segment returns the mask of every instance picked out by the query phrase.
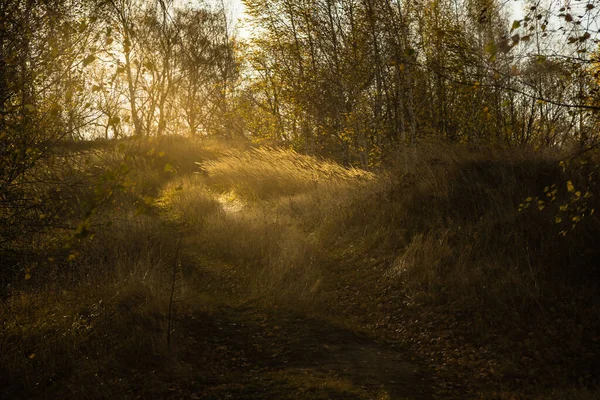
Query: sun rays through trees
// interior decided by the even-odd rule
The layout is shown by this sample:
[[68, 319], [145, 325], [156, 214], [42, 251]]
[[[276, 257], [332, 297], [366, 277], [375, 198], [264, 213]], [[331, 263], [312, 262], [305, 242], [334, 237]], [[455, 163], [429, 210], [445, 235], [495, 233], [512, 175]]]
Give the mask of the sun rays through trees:
[[600, 137], [600, 5], [591, 0], [243, 0], [244, 15], [236, 14], [237, 3], [213, 0], [0, 0], [0, 398], [386, 399], [465, 398], [509, 398], [598, 399], [600, 309], [598, 273]]

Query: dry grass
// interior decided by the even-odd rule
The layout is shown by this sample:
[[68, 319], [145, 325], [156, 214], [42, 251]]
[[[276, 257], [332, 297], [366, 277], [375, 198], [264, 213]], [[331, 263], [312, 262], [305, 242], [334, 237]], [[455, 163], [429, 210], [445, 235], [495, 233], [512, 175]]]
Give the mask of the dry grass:
[[220, 204], [204, 182], [204, 180], [198, 173], [193, 175], [181, 176], [174, 179], [166, 184], [157, 201], [157, 205], [163, 208], [168, 214], [170, 218], [193, 228], [201, 228], [205, 226], [208, 218], [215, 214], [220, 214], [222, 211]]
[[[0, 338], [0, 391], [9, 398], [70, 398], [93, 399], [126, 396], [132, 385], [139, 385], [149, 371], [156, 370], [159, 375], [176, 365], [167, 346], [166, 333], [171, 271], [176, 262], [176, 238], [171, 229], [154, 216], [136, 213], [136, 204], [126, 201], [138, 198], [139, 193], [115, 194], [115, 203], [95, 209], [89, 222], [90, 235], [78, 237], [63, 231], [49, 231], [35, 238], [40, 247], [40, 253], [23, 259], [8, 291], [0, 304], [1, 325]], [[78, 207], [87, 203], [71, 203], [76, 215], [67, 217], [77, 223]], [[91, 196], [85, 184], [78, 195], [83, 199]], [[142, 391], [153, 391], [153, 385], [144, 384]], [[102, 157], [103, 165], [112, 163], [106, 157]], [[177, 290], [182, 290], [182, 283], [178, 281]]]
[[336, 163], [296, 153], [291, 150], [264, 148], [258, 148], [242, 153], [230, 153], [226, 156], [216, 160], [212, 160], [201, 163], [201, 167], [208, 175], [208, 184], [225, 191], [234, 190], [238, 195], [252, 201], [261, 200], [268, 200], [310, 191], [350, 184], [356, 185], [373, 179], [373, 175], [365, 171], [351, 168], [345, 168]]
[[[103, 253], [90, 256], [89, 251], [78, 269], [77, 283], [57, 280], [42, 290], [33, 288], [13, 292], [2, 305], [2, 314], [8, 318], [4, 319], [0, 341], [0, 371], [5, 383], [11, 382], [5, 394], [12, 398], [51, 397], [93, 399], [115, 396], [120, 397], [152, 369], [163, 371], [174, 363], [166, 341], [167, 314], [169, 293], [162, 269], [168, 267], [163, 250], [156, 250], [155, 232], [141, 232], [137, 226], [134, 231], [111, 230], [111, 240], [90, 251]], [[134, 242], [124, 239], [132, 234], [137, 235]], [[152, 384], [143, 389], [152, 391]], [[114, 236], [121, 231], [125, 236]], [[105, 260], [97, 259], [103, 255]]]
[[193, 245], [204, 257], [208, 257], [226, 262], [248, 278], [245, 282], [249, 295], [255, 298], [261, 298], [266, 302], [305, 304], [311, 303], [311, 291], [319, 280], [319, 259], [321, 252], [317, 245], [299, 229], [295, 221], [285, 217], [279, 218], [271, 214], [266, 208], [259, 206], [244, 208], [243, 212], [229, 209], [227, 204], [233, 199], [217, 201], [218, 196], [212, 197], [198, 178], [191, 178], [196, 183], [173, 194], [168, 186], [160, 200], [173, 217], [182, 219], [194, 229], [196, 237]]
[[[558, 159], [554, 155], [498, 150], [471, 151], [463, 148], [431, 144], [399, 154], [395, 166], [378, 174], [344, 168], [330, 161], [324, 161], [289, 151], [264, 148], [201, 163], [208, 177], [204, 180], [200, 177], [170, 184], [163, 193], [163, 199], [175, 215], [184, 216], [193, 225], [202, 222], [203, 249], [253, 271], [255, 286], [282, 297], [293, 294], [292, 302], [299, 298], [314, 298], [312, 292], [332, 254], [359, 253], [391, 261], [388, 279], [401, 281], [409, 291], [426, 293], [428, 297], [467, 302], [482, 295], [489, 302], [511, 307], [530, 302], [538, 304], [545, 288], [541, 282], [554, 282], [568, 254], [558, 253], [580, 238], [576, 232], [565, 238], [559, 237], [549, 205], [543, 212], [517, 212], [518, 205], [526, 198], [542, 192], [543, 186], [566, 180], [558, 167]], [[582, 264], [581, 260], [571, 260], [571, 264]], [[582, 273], [588, 267], [581, 265]]]
[[[517, 332], [525, 317], [530, 325], [555, 308], [562, 311], [561, 333], [540, 341], [542, 346], [555, 346], [557, 341], [576, 347], [587, 337], [577, 325], [583, 315], [594, 310], [600, 221], [588, 211], [598, 207], [599, 192], [594, 183], [598, 163], [592, 157], [563, 169], [557, 163], [564, 155], [498, 150], [474, 150], [438, 144], [426, 144], [400, 152], [388, 169], [374, 173], [345, 168], [334, 163], [288, 151], [269, 149], [230, 153], [216, 160], [200, 162], [204, 173], [184, 174], [157, 172], [150, 190], [132, 186], [134, 193], [118, 196], [120, 211], [107, 210], [114, 225], [97, 230], [95, 240], [84, 239], [75, 260], [44, 266], [24, 285], [16, 285], [3, 306], [3, 330], [0, 338], [1, 374], [8, 374], [17, 393], [34, 393], [42, 386], [85, 398], [105, 398], [122, 389], [118, 375], [100, 371], [125, 371], [170, 363], [165, 338], [165, 316], [168, 300], [168, 279], [174, 260], [176, 235], [155, 215], [135, 215], [135, 201], [162, 186], [157, 203], [171, 220], [185, 226], [194, 237], [188, 245], [206, 260], [225, 263], [243, 279], [245, 295], [268, 304], [283, 304], [303, 311], [331, 299], [348, 284], [362, 288], [356, 300], [371, 298], [390, 303], [400, 298], [395, 293], [382, 291], [382, 287], [395, 287], [418, 308], [450, 304], [488, 319], [477, 321], [477, 332], [497, 332], [501, 320], [508, 349], [511, 345], [511, 330]], [[526, 198], [545, 197], [544, 186], [557, 185], [555, 201], [517, 211]], [[158, 170], [141, 160], [137, 172], [140, 182]], [[571, 217], [586, 205], [588, 213], [573, 230], [570, 225]], [[377, 278], [366, 265], [383, 265]], [[568, 190], [567, 180], [589, 198]], [[106, 163], [125, 161], [121, 155], [113, 155]], [[556, 224], [557, 215], [570, 222]], [[342, 266], [353, 271], [347, 277]]]
[[[298, 154], [292, 151], [260, 148], [243, 153], [231, 153], [217, 160], [205, 162], [201, 164], [208, 177], [204, 179], [200, 175], [172, 183], [164, 190], [160, 202], [177, 218], [182, 216], [198, 229], [198, 246], [204, 252], [221, 259], [246, 272], [251, 295], [269, 302], [301, 304], [310, 305], [313, 301], [321, 281], [320, 267], [324, 262], [326, 251], [318, 242], [318, 237], [312, 229], [322, 222], [323, 211], [334, 196], [366, 184], [374, 178], [372, 174], [364, 171], [343, 168], [337, 164]], [[324, 202], [322, 208], [315, 204], [315, 200]], [[220, 209], [214, 208], [217, 200], [220, 204]], [[294, 209], [303, 215], [295, 214]], [[199, 225], [193, 221], [202, 221]]]

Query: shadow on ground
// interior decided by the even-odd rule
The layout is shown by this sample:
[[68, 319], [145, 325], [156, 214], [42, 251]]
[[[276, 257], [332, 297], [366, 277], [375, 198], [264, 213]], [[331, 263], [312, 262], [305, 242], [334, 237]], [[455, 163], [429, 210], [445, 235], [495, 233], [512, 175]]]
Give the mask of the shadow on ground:
[[190, 335], [181, 341], [180, 362], [189, 369], [189, 379], [186, 390], [191, 397], [210, 399], [267, 399], [282, 398], [305, 399], [415, 399], [431, 397], [431, 392], [422, 372], [416, 365], [406, 361], [406, 352], [322, 320], [302, 316], [279, 310], [267, 312], [256, 308], [246, 307], [220, 307], [213, 312], [187, 316], [181, 320], [181, 329]]

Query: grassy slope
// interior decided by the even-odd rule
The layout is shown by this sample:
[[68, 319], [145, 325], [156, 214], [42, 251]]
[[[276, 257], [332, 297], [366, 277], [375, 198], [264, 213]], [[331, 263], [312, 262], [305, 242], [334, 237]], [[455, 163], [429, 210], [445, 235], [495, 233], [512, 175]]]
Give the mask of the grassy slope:
[[[597, 370], [597, 275], [595, 241], [598, 236], [598, 222], [591, 210], [597, 207], [596, 166], [593, 159], [575, 160], [563, 171], [558, 162], [565, 155], [511, 152], [474, 151], [437, 145], [424, 146], [399, 156], [396, 166], [377, 176], [367, 174], [353, 180], [331, 178], [337, 174], [322, 172], [336, 167], [292, 153], [285, 153], [262, 151], [205, 163], [206, 182], [213, 191], [229, 191], [228, 197], [247, 205], [242, 211], [220, 214], [210, 220], [200, 237], [206, 236], [203, 248], [215, 258], [246, 267], [252, 295], [264, 302], [286, 305], [327, 316], [342, 316], [357, 327], [366, 328], [390, 338], [413, 341], [433, 362], [455, 391], [460, 384], [488, 394], [495, 391], [549, 395], [555, 388], [596, 386]], [[582, 219], [573, 230], [572, 221]], [[519, 204], [530, 205], [519, 212]]]
[[[482, 396], [486, 398], [535, 397], [594, 398], [597, 386], [598, 326], [596, 247], [599, 223], [590, 210], [596, 206], [595, 161], [573, 162], [564, 171], [557, 165], [561, 155], [477, 151], [431, 145], [399, 154], [393, 167], [375, 174], [345, 169], [335, 164], [285, 151], [265, 149], [227, 153], [214, 160], [212, 153], [187, 143], [152, 144], [138, 152], [134, 193], [124, 197], [120, 207], [106, 211], [115, 222], [79, 248], [74, 284], [22, 285], [3, 302], [2, 373], [10, 378], [10, 397], [44, 395], [83, 398], [192, 396], [207, 398], [428, 398], [433, 387], [441, 397]], [[171, 346], [166, 341], [172, 276], [175, 280]], [[421, 384], [412, 374], [426, 363], [431, 370]], [[194, 161], [201, 160], [202, 174], [190, 174]], [[137, 217], [141, 200], [148, 212]], [[167, 163], [181, 172], [173, 176]], [[519, 213], [519, 204], [530, 205]]]

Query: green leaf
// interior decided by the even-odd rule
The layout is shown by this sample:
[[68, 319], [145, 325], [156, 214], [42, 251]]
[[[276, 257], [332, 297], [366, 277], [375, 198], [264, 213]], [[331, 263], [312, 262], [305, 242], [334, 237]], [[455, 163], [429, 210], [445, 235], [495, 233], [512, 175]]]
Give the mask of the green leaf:
[[520, 28], [521, 24], [521, 21], [519, 20], [514, 20], [511, 28], [511, 32], [515, 30], [516, 29]]

